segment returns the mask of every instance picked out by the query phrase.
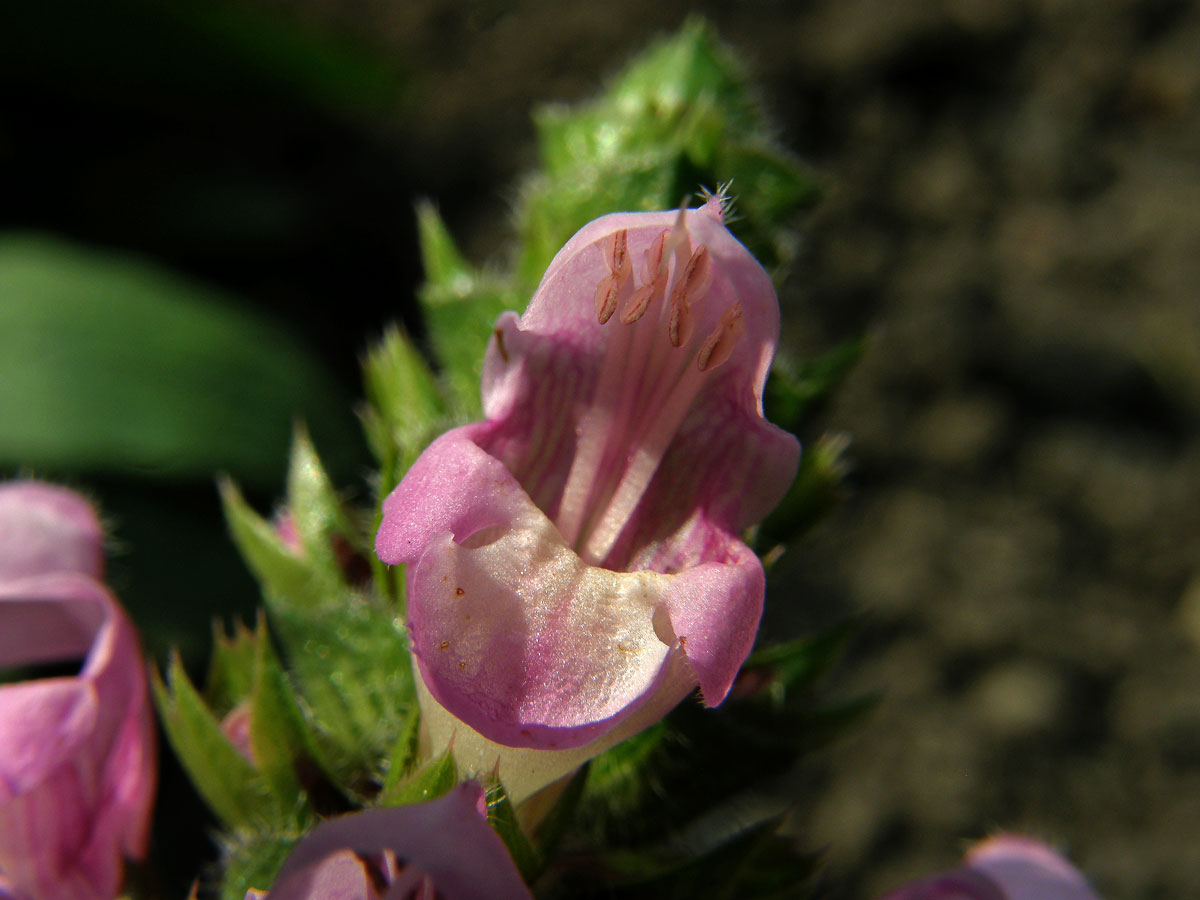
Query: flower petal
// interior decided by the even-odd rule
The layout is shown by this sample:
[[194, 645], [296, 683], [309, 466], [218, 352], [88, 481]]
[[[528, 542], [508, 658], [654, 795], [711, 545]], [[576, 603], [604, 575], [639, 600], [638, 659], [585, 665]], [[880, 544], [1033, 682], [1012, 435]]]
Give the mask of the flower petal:
[[[793, 480], [800, 448], [796, 438], [765, 421], [762, 414], [762, 392], [778, 338], [779, 316], [776, 294], [766, 272], [710, 211], [703, 208], [684, 213], [689, 234], [710, 251], [712, 278], [703, 303], [694, 308], [696, 332], [708, 333], [732, 304], [740, 304], [745, 331], [722, 366], [712, 372], [657, 470], [642, 501], [605, 564], [611, 569], [643, 568], [634, 559], [636, 551], [681, 527], [698, 506], [715, 526], [734, 534], [761, 518], [776, 505]], [[508, 467], [539, 507], [554, 519], [574, 454], [580, 407], [605, 401], [595, 381], [606, 346], [620, 326], [613, 322], [601, 326], [595, 315], [591, 291], [607, 271], [601, 246], [616, 229], [626, 230], [629, 257], [639, 260], [656, 237], [676, 221], [676, 211], [607, 215], [582, 228], [556, 256], [522, 317], [502, 315], [484, 361], [482, 394], [488, 422], [475, 433], [476, 442]]]
[[[363, 856], [391, 850], [400, 862], [431, 877], [439, 896], [451, 900], [529, 900], [530, 894], [502, 843], [478, 810], [483, 791], [477, 784], [464, 782], [434, 801], [408, 806], [367, 810], [327, 821], [316, 827], [295, 849], [279, 873], [278, 887], [269, 894], [270, 900], [276, 900], [278, 890], [286, 889], [291, 879], [315, 866], [321, 867], [347, 849]], [[277, 896], [325, 900], [326, 894], [286, 892]]]
[[997, 835], [975, 845], [967, 855], [966, 863], [969, 868], [985, 874], [1003, 888], [1004, 895], [1011, 900], [1035, 900], [1052, 897], [1056, 900], [1098, 900], [1098, 896], [1091, 888], [1082, 874], [1067, 860], [1042, 842], [1032, 838], [1015, 835]]
[[[385, 524], [376, 543], [385, 562], [412, 561], [408, 574], [409, 620], [415, 657], [427, 687], [440, 704], [487, 737], [508, 746], [556, 749], [581, 746], [608, 729], [661, 687], [675, 639], [658, 635], [666, 620], [659, 614], [673, 578], [649, 572], [621, 573], [588, 566], [564, 543], [553, 524], [529, 499], [506, 468], [471, 442], [469, 427], [445, 435], [429, 448], [385, 505]], [[392, 503], [405, 512], [403, 516], [389, 514]]]
[[352, 850], [342, 850], [329, 856], [319, 864], [299, 871], [287, 878], [280, 878], [277, 885], [267, 896], [272, 900], [377, 900], [378, 896], [365, 865]]
[[97, 717], [96, 695], [91, 685], [76, 679], [57, 678], [7, 685], [0, 690], [0, 805], [31, 790], [75, 756], [93, 733]]
[[45, 900], [111, 900], [119, 885], [122, 853], [136, 857], [145, 852], [155, 780], [154, 732], [142, 659], [132, 624], [108, 591], [96, 580], [79, 574], [54, 574], [0, 583], [0, 664], [43, 662], [87, 655], [77, 677], [36, 680], [0, 688], [0, 867], [19, 890]]
[[68, 489], [36, 481], [13, 481], [0, 484], [0, 581], [55, 572], [75, 572], [100, 577], [102, 570], [102, 530], [92, 507], [81, 497]]

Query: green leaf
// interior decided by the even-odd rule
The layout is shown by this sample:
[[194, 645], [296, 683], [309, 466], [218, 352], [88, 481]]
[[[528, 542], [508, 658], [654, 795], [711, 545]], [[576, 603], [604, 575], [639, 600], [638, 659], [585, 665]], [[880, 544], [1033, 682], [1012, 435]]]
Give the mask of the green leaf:
[[385, 763], [415, 704], [412, 671], [404, 625], [398, 616], [372, 599], [350, 593], [342, 605], [317, 609], [282, 607], [270, 611], [292, 677], [310, 713], [314, 729], [319, 735], [321, 755], [337, 778], [337, 785], [345, 792], [360, 795], [370, 793], [373, 780], [382, 779]]
[[473, 271], [457, 247], [434, 204], [425, 200], [418, 202], [416, 209], [419, 244], [426, 282], [435, 289], [450, 294], [466, 295], [471, 289], [474, 278]]
[[305, 430], [298, 426], [293, 442], [288, 473], [286, 514], [294, 525], [301, 547], [300, 551], [315, 582], [313, 586], [324, 604], [338, 604], [346, 588], [346, 578], [338, 553], [339, 544], [346, 549], [365, 551], [366, 541], [347, 517], [340, 500]]
[[250, 763], [237, 751], [223, 734], [219, 723], [190, 682], [177, 655], [173, 655], [168, 671], [169, 689], [155, 672], [153, 679], [155, 699], [169, 741], [198, 791], [216, 815], [230, 827], [269, 822], [278, 818], [279, 812], [263, 779]]
[[411, 340], [398, 327], [391, 327], [369, 352], [364, 363], [364, 378], [368, 405], [363, 416], [369, 443], [381, 466], [381, 483], [386, 491], [394, 486], [432, 439], [449, 424], [446, 404], [434, 374]]
[[224, 715], [249, 696], [254, 686], [256, 662], [259, 651], [257, 645], [258, 637], [239, 620], [234, 620], [233, 632], [230, 636], [218, 622], [213, 623], [213, 648], [206, 685], [206, 697], [208, 705], [218, 715]]
[[825, 676], [844, 651], [853, 631], [852, 623], [844, 623], [827, 629], [815, 635], [755, 650], [743, 665], [742, 674], [754, 680], [762, 679], [773, 701], [782, 706], [787, 697], [808, 689]]
[[0, 236], [0, 394], [0, 465], [33, 465], [65, 470], [120, 470], [146, 477], [208, 476], [222, 468], [245, 482], [263, 486], [277, 485], [277, 470], [293, 420], [302, 415], [347, 460], [348, 404], [328, 372], [288, 332], [238, 307], [232, 299], [144, 261], [88, 249], [49, 236], [9, 234]]
[[408, 777], [400, 781], [390, 790], [380, 796], [378, 802], [380, 806], [400, 806], [426, 802], [441, 796], [446, 793], [458, 783], [458, 772], [451, 753], [447, 752], [430, 761], [423, 767]]
[[220, 893], [221, 900], [244, 900], [248, 889], [267, 890], [272, 886], [279, 871], [289, 855], [303, 835], [301, 831], [281, 830], [273, 832], [240, 830], [223, 836], [222, 845], [223, 874]]
[[461, 419], [477, 418], [481, 410], [479, 394], [483, 357], [499, 314], [520, 305], [520, 299], [502, 279], [473, 271], [463, 259], [435, 208], [427, 202], [417, 206], [418, 230], [426, 279], [418, 292], [430, 340], [450, 402], [452, 417]]
[[501, 838], [523, 879], [531, 882], [541, 872], [541, 862], [517, 820], [513, 806], [505, 790], [499, 780], [493, 778], [485, 786], [488, 809], [488, 822]]
[[811, 360], [798, 364], [782, 351], [777, 357], [764, 390], [764, 407], [768, 419], [788, 431], [800, 433], [806, 422], [833, 394], [860, 359], [867, 348], [866, 338], [856, 338], [844, 342]]
[[280, 601], [292, 605], [304, 607], [319, 607], [330, 601], [320, 577], [307, 560], [287, 545], [280, 536], [275, 526], [253, 511], [230, 479], [221, 478], [219, 484], [223, 507], [232, 538], [243, 558], [259, 582], [268, 602]]
[[385, 795], [398, 785], [405, 776], [411, 774], [413, 767], [419, 757], [420, 711], [417, 705], [413, 704], [409, 711], [404, 724], [390, 752], [388, 766], [382, 789]]
[[552, 858], [578, 812], [581, 801], [587, 788], [590, 763], [585, 763], [570, 779], [560, 796], [540, 823], [535, 826], [532, 834], [539, 856], [544, 860]]
[[804, 897], [803, 884], [814, 875], [816, 855], [802, 850], [791, 840], [778, 834], [783, 817], [773, 817], [750, 826], [701, 853], [664, 866], [661, 861], [663, 854], [650, 851], [619, 852], [611, 854], [608, 861], [618, 871], [624, 870], [629, 880], [611, 894], [621, 900], [667, 900], [673, 898], [705, 897], [714, 900], [769, 900]]
[[591, 760], [586, 774], [585, 805], [602, 808], [604, 817], [618, 819], [630, 814], [644, 798], [647, 792], [653, 792], [656, 787], [655, 767], [667, 746], [672, 742], [667, 722], [661, 721]]
[[759, 527], [755, 542], [758, 546], [769, 547], [773, 544], [786, 544], [795, 540], [819, 521], [841, 501], [843, 494], [842, 486], [846, 470], [844, 457], [849, 441], [844, 435], [823, 435], [802, 454], [796, 478], [776, 508]]
[[790, 258], [790, 220], [800, 207], [816, 199], [816, 182], [804, 167], [777, 142], [737, 58], [719, 44], [709, 26], [694, 18], [676, 35], [658, 43], [634, 60], [598, 99], [574, 108], [551, 106], [535, 114], [543, 171], [526, 182], [518, 218], [522, 242], [516, 281], [527, 291], [535, 285], [555, 252], [586, 222], [608, 212], [670, 209], [702, 189], [731, 183], [740, 216], [730, 227], [770, 269]]
[[250, 701], [250, 738], [257, 767], [266, 782], [279, 801], [281, 809], [301, 814], [308, 806], [307, 792], [318, 779], [323, 782], [329, 780], [322, 764], [320, 747], [298, 703], [294, 692], [273, 651], [265, 620], [260, 618], [257, 638], [256, 678]]

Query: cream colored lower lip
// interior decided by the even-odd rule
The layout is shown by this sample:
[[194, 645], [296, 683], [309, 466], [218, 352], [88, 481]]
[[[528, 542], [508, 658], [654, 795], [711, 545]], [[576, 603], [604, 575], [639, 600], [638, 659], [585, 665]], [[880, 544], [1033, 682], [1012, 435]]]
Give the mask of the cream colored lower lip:
[[486, 781], [497, 773], [513, 804], [522, 803], [543, 788], [575, 771], [583, 763], [659, 721], [695, 688], [695, 677], [680, 654], [673, 654], [673, 662], [667, 663], [676, 669], [655, 696], [618, 724], [612, 731], [581, 747], [564, 750], [543, 750], [507, 747], [489, 740], [442, 707], [425, 686], [418, 670], [414, 667], [418, 701], [422, 712], [421, 750], [423, 758], [432, 758], [451, 750], [461, 777]]

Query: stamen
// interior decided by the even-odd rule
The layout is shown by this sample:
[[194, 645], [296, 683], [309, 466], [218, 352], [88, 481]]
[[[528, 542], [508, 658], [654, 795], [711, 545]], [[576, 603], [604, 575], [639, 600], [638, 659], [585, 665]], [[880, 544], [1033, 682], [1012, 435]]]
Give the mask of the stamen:
[[652, 243], [645, 253], [643, 268], [644, 285], [634, 293], [627, 303], [621, 317], [622, 324], [630, 325], [642, 318], [652, 303], [664, 294], [667, 282], [667, 274], [666, 267], [662, 265], [665, 243], [668, 237], [669, 231], [664, 230]]
[[617, 309], [619, 295], [622, 284], [617, 274], [613, 273], [602, 278], [597, 287], [595, 297], [596, 314], [599, 322], [602, 326], [610, 319]]
[[668, 324], [668, 336], [672, 345], [678, 348], [689, 341], [693, 324], [693, 319], [690, 308], [693, 301], [700, 298], [706, 292], [711, 281], [709, 252], [702, 244], [691, 256], [681, 274], [677, 276], [670, 300], [670, 312]]
[[697, 356], [698, 371], [705, 372], [718, 367], [727, 361], [745, 330], [742, 318], [742, 308], [739, 300], [726, 310], [717, 326], [703, 344]]
[[628, 258], [628, 234], [626, 229], [621, 229], [606, 238], [603, 244], [604, 260], [611, 273], [600, 280], [595, 293], [595, 303], [596, 313], [600, 324], [605, 324], [616, 311], [620, 293], [632, 275], [632, 266]]
[[660, 271], [665, 271], [670, 254], [674, 253], [676, 258], [676, 272], [680, 271], [691, 251], [689, 234], [686, 225], [687, 204], [685, 199], [681, 205], [675, 221], [670, 229], [670, 233], [663, 250], [662, 259], [660, 263]]
[[634, 449], [622, 476], [601, 514], [594, 519], [594, 524], [583, 538], [580, 556], [592, 565], [601, 565], [612, 549], [641, 500], [678, 429], [686, 416], [705, 378], [705, 374], [690, 366], [686, 366], [679, 380], [669, 391], [660, 405], [652, 411], [649, 427], [634, 443]]
[[[591, 405], [576, 426], [575, 452], [556, 508], [555, 520], [563, 539], [591, 565], [603, 565], [639, 506], [663, 458], [707, 378], [707, 373], [726, 362], [744, 331], [741, 304], [733, 303], [698, 350], [694, 337], [696, 310], [711, 287], [713, 263], [708, 249], [700, 244], [693, 253], [684, 207], [671, 227], [658, 234], [645, 252], [639, 280], [634, 278], [626, 230], [613, 232], [600, 247], [608, 271], [596, 288], [597, 319], [604, 325], [619, 309], [625, 326], [609, 332]], [[671, 347], [662, 347], [662, 332], [666, 330]]]

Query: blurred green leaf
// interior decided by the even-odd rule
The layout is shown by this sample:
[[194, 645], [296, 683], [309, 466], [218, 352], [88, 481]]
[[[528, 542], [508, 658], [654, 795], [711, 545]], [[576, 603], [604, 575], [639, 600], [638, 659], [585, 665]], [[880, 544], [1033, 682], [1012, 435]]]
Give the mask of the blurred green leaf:
[[840, 385], [859, 360], [867, 348], [867, 339], [861, 337], [846, 341], [818, 356], [799, 364], [782, 351], [777, 355], [764, 391], [764, 408], [768, 419], [788, 431], [799, 433], [806, 422]]
[[213, 634], [213, 648], [206, 685], [205, 693], [208, 706], [218, 715], [224, 715], [249, 696], [254, 686], [256, 663], [259, 654], [257, 633], [249, 629], [239, 620], [234, 619], [232, 634], [228, 634], [219, 623], [214, 623]]
[[269, 823], [279, 818], [279, 811], [266, 784], [256, 770], [232, 745], [221, 730], [221, 725], [192, 685], [177, 655], [172, 658], [168, 670], [168, 688], [155, 671], [153, 681], [155, 699], [168, 739], [199, 792], [213, 811], [230, 827]]
[[379, 797], [379, 806], [400, 806], [426, 802], [441, 796], [447, 792], [458, 783], [458, 772], [451, 753], [446, 752], [396, 784], [393, 788]]
[[135, 86], [140, 93], [161, 91], [178, 100], [180, 95], [222, 96], [258, 96], [264, 101], [302, 101], [344, 115], [348, 112], [392, 111], [401, 96], [404, 80], [398, 64], [325, 29], [306, 27], [296, 16], [291, 19], [255, 5], [221, 0], [179, 0], [165, 5], [130, 0], [108, 0], [103, 4], [65, 0], [45, 0], [13, 7], [0, 34], [0, 71], [36, 72], [43, 78], [64, 79], [73, 84], [101, 77], [106, 85]]
[[842, 485], [846, 471], [845, 454], [850, 440], [843, 435], [823, 435], [802, 454], [796, 477], [783, 499], [758, 528], [754, 543], [761, 547], [769, 547], [773, 544], [786, 544], [793, 541], [818, 522], [839, 503], [843, 495]]
[[403, 725], [389, 755], [388, 769], [380, 793], [386, 795], [411, 773], [415, 763], [419, 758], [420, 712], [417, 705], [413, 704], [409, 710]]
[[853, 625], [846, 623], [826, 629], [818, 634], [755, 650], [743, 665], [740, 678], [768, 689], [773, 701], [780, 705], [790, 696], [808, 689], [825, 676], [844, 651], [853, 631]]
[[695, 896], [715, 900], [796, 900], [810, 895], [805, 888], [815, 869], [816, 855], [799, 850], [794, 841], [779, 835], [782, 817], [773, 817], [750, 826], [701, 853], [685, 855], [672, 863], [667, 852], [651, 850], [619, 851], [608, 855], [606, 861], [612, 869], [610, 878], [618, 884], [603, 894], [622, 900], [689, 900]]
[[364, 377], [368, 405], [363, 416], [369, 443], [381, 467], [381, 482], [386, 490], [394, 486], [432, 439], [447, 426], [448, 413], [440, 387], [431, 369], [407, 335], [393, 326], [369, 352], [364, 362]]
[[130, 471], [154, 477], [209, 476], [220, 468], [253, 485], [273, 485], [294, 418], [305, 416], [317, 434], [327, 435], [334, 453], [349, 454], [349, 405], [325, 369], [282, 328], [238, 308], [230, 298], [143, 261], [88, 249], [48, 236], [10, 234], [0, 236], [0, 428], [0, 464], [34, 465], [69, 470], [100, 469]]
[[619, 819], [631, 813], [648, 793], [653, 793], [657, 787], [654, 766], [668, 752], [665, 748], [673, 742], [666, 720], [661, 721], [594, 758], [590, 763], [587, 771], [584, 803], [601, 809], [600, 817]]
[[287, 857], [303, 835], [299, 832], [282, 830], [274, 833], [243, 830], [222, 835], [223, 876], [220, 894], [221, 900], [244, 900], [248, 890], [252, 888], [263, 890], [270, 888]]

